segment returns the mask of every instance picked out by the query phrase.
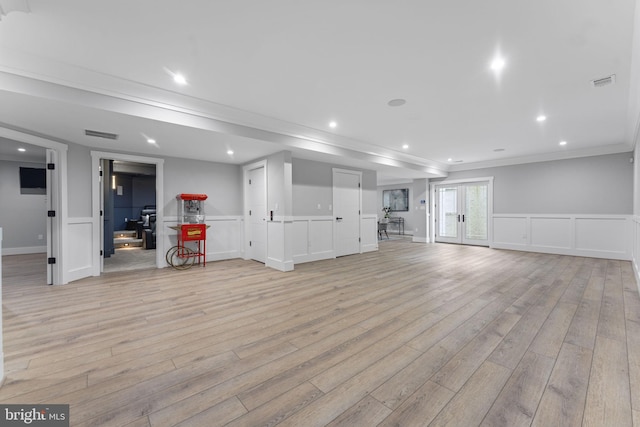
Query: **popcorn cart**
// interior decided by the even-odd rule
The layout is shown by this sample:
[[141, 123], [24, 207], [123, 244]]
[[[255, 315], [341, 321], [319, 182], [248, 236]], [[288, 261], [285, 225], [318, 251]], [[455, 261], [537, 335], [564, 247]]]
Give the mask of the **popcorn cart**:
[[[170, 228], [177, 230], [177, 245], [173, 247], [167, 252], [166, 259], [171, 266], [177, 269], [186, 269], [191, 267], [197, 259], [198, 264], [206, 265], [206, 231], [207, 227], [205, 223], [204, 201], [208, 198], [206, 194], [195, 194], [181, 193], [176, 197], [178, 202], [178, 225]], [[188, 246], [186, 242], [195, 242]]]

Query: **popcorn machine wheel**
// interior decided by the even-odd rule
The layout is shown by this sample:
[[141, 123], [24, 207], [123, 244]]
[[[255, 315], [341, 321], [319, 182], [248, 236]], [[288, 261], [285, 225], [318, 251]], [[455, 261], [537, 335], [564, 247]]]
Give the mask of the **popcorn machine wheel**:
[[[167, 263], [176, 269], [182, 270], [192, 267], [197, 259], [198, 263], [206, 267], [206, 231], [208, 227], [205, 223], [204, 202], [208, 196], [204, 194], [192, 194], [182, 193], [177, 196], [178, 204], [178, 225], [169, 227], [177, 231], [177, 245], [172, 247], [167, 251], [166, 258]], [[187, 245], [187, 242], [191, 242], [191, 246]]]

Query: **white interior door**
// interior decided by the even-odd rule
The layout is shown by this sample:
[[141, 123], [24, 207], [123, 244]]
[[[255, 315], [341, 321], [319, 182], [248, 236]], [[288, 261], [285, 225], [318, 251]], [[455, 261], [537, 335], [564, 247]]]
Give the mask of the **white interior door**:
[[353, 171], [346, 171], [334, 169], [333, 174], [333, 212], [335, 217], [334, 238], [336, 256], [341, 256], [353, 254], [361, 252], [360, 245], [361, 238], [360, 233], [361, 189], [361, 173]]
[[436, 204], [436, 230], [435, 241], [440, 242], [489, 246], [489, 182], [475, 182], [470, 183], [437, 185], [435, 190]]
[[265, 167], [261, 166], [250, 170], [248, 174], [249, 178], [248, 185], [248, 210], [249, 226], [247, 227], [248, 235], [248, 258], [264, 263], [266, 262], [267, 239], [267, 212], [266, 189]]

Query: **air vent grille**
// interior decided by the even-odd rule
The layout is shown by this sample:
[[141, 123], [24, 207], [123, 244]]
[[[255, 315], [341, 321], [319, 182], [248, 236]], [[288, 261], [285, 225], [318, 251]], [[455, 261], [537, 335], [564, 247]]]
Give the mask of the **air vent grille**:
[[118, 139], [118, 135], [113, 133], [104, 132], [86, 129], [85, 131], [85, 135], [95, 137], [113, 140], [117, 140]]
[[602, 78], [596, 79], [591, 81], [592, 86], [596, 88], [602, 87], [614, 84], [615, 82], [615, 74]]

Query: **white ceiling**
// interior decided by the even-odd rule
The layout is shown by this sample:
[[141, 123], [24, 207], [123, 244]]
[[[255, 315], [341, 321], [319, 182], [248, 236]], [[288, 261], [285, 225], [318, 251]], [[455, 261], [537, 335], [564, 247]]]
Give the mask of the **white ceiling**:
[[[574, 0], [523, 2], [493, 0], [458, 2], [357, 0], [293, 1], [224, 1], [112, 0], [108, 2], [28, 0], [30, 13], [15, 11], [0, 17], [0, 123], [108, 151], [191, 158], [241, 164], [278, 151], [291, 150], [294, 156], [378, 169], [380, 182], [443, 175], [450, 170], [632, 150], [637, 120], [629, 95], [640, 78], [631, 72], [635, 1]], [[116, 142], [84, 136], [85, 128], [119, 134]], [[589, 81], [615, 74], [616, 84], [594, 89]], [[499, 53], [507, 63], [499, 76], [490, 70], [490, 62]], [[189, 84], [181, 87], [172, 81], [172, 73], [183, 72]], [[404, 106], [389, 107], [387, 101], [398, 98], [407, 99]], [[548, 117], [542, 124], [535, 120], [541, 113]], [[156, 145], [146, 143], [147, 136], [158, 140]], [[329, 129], [331, 119], [339, 125]]]

